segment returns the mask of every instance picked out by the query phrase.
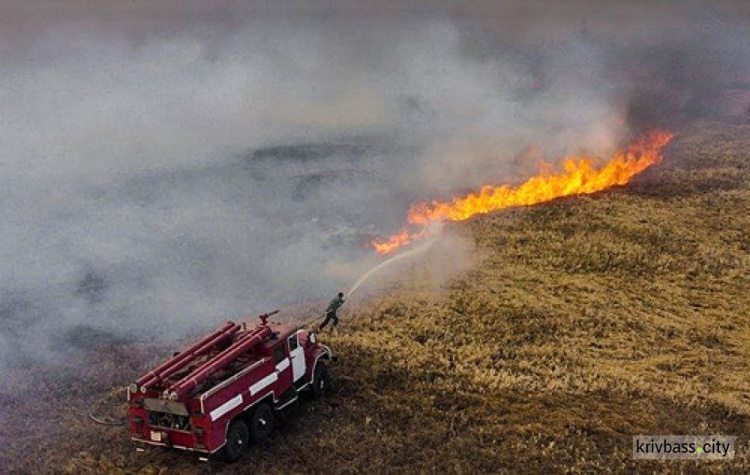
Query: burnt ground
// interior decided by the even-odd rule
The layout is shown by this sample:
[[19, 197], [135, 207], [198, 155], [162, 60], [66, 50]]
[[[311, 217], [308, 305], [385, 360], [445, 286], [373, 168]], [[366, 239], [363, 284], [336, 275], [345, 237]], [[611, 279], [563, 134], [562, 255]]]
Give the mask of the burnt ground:
[[[194, 455], [157, 449], [137, 453], [122, 427], [98, 425], [85, 417], [89, 408], [98, 401], [97, 412], [115, 417], [124, 409], [115, 392], [172, 349], [142, 346], [126, 341], [109, 341], [77, 356], [79, 364], [53, 369], [22, 366], [2, 375], [0, 429], [3, 446], [0, 461], [5, 470], [20, 472], [260, 473], [269, 472], [557, 472], [568, 471], [747, 472], [750, 468], [750, 232], [750, 125], [703, 122], [682, 130], [666, 151], [665, 160], [627, 186], [591, 196], [562, 199], [552, 203], [480, 217], [449, 230], [476, 242], [478, 264], [447, 283], [428, 285], [431, 275], [415, 263], [404, 271], [408, 277], [385, 295], [346, 309], [342, 332], [322, 337], [340, 354], [333, 393], [323, 402], [306, 402], [283, 414], [271, 443], [254, 449], [231, 468], [220, 461], [199, 462]], [[737, 435], [739, 448], [734, 462], [645, 462], [631, 460], [631, 437], [635, 434], [705, 434]]]

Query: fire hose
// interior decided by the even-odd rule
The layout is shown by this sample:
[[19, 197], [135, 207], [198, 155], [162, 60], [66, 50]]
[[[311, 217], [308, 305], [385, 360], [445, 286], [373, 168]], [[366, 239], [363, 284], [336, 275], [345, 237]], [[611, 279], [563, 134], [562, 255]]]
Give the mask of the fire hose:
[[111, 398], [113, 394], [119, 394], [128, 388], [124, 387], [119, 388], [115, 388], [94, 402], [88, 412], [88, 417], [93, 421], [101, 425], [114, 426], [121, 426], [126, 424], [126, 418], [124, 417], [119, 420], [105, 416], [98, 416], [94, 414], [95, 410], [107, 399]]

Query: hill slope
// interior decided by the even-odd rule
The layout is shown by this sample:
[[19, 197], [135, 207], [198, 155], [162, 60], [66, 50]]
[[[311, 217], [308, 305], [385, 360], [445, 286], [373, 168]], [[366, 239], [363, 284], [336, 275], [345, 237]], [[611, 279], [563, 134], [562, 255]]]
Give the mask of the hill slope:
[[[203, 465], [187, 454], [154, 450], [137, 455], [121, 428], [108, 428], [75, 419], [93, 398], [54, 410], [50, 427], [65, 427], [43, 459], [36, 461], [19, 456], [23, 443], [1, 461], [17, 469], [117, 470], [157, 473], [168, 467], [188, 471], [274, 472], [479, 471], [627, 469], [750, 470], [747, 434], [750, 429], [750, 179], [750, 127], [703, 123], [682, 132], [667, 149], [665, 160], [626, 187], [591, 196], [565, 199], [539, 206], [480, 217], [450, 229], [476, 241], [478, 264], [438, 289], [426, 283], [418, 263], [405, 273], [410, 276], [383, 296], [346, 310], [342, 332], [322, 337], [340, 354], [335, 391], [325, 402], [303, 404], [285, 414], [273, 441], [230, 468], [217, 460]], [[637, 434], [723, 433], [738, 436], [739, 453], [733, 463], [639, 462], [631, 461], [631, 436]], [[128, 368], [99, 370], [121, 372], [123, 381], [133, 377], [146, 363], [146, 356]]]

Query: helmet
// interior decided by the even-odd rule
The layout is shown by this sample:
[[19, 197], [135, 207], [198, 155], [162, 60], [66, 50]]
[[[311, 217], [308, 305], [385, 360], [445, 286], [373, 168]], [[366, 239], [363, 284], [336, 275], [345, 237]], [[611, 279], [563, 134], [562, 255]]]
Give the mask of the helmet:
[[338, 295], [340, 297], [344, 297], [344, 293], [343, 292], [339, 292]]

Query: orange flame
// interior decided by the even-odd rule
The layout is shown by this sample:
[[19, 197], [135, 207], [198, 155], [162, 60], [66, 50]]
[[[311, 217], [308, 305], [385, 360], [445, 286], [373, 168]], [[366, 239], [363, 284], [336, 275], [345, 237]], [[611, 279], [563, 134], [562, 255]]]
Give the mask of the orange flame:
[[416, 232], [410, 232], [407, 228], [403, 228], [399, 233], [391, 236], [386, 240], [374, 239], [371, 244], [378, 254], [384, 255], [390, 253], [403, 246], [421, 238], [427, 233], [427, 227], [426, 226]]
[[[603, 168], [595, 169], [592, 159], [571, 157], [565, 160], [563, 172], [556, 174], [545, 173], [532, 177], [518, 187], [502, 186], [485, 186], [477, 193], [471, 193], [463, 197], [455, 197], [449, 202], [441, 202], [434, 200], [429, 203], [419, 203], [412, 205], [408, 217], [408, 224], [400, 232], [386, 239], [375, 239], [370, 243], [379, 254], [387, 254], [426, 235], [428, 224], [439, 221], [463, 221], [473, 216], [511, 207], [537, 204], [566, 196], [595, 193], [613, 186], [626, 184], [635, 176], [661, 159], [661, 149], [672, 139], [673, 134], [662, 131], [656, 131], [632, 143], [626, 151], [619, 151]], [[416, 226], [416, 231], [409, 230]]]

